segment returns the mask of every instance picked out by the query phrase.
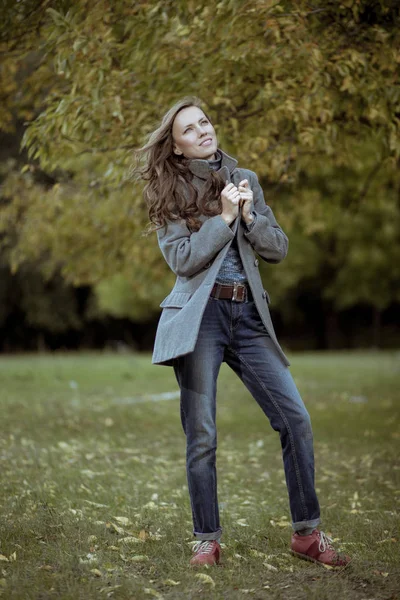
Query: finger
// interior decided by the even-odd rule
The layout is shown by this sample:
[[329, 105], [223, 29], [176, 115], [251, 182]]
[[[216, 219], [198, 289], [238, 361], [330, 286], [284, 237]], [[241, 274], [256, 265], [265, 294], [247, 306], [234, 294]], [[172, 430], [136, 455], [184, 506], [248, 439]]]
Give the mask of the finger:
[[228, 198], [231, 201], [235, 200], [239, 200], [241, 197], [242, 196], [238, 193], [233, 193], [235, 194], [230, 194]]
[[248, 188], [249, 186], [248, 180], [246, 179], [245, 179], [240, 182], [238, 187], [242, 187], [241, 186]]

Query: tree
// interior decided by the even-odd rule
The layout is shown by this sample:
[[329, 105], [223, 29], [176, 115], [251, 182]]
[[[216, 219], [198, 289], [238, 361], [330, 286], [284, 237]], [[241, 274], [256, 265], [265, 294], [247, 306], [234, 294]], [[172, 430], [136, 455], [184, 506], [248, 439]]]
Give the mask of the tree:
[[[69, 282], [98, 285], [99, 294], [110, 310], [108, 289], [117, 281], [124, 299], [131, 284], [135, 316], [150, 314], [170, 288], [171, 278], [153, 239], [142, 237], [147, 218], [139, 183], [130, 178], [134, 149], [142, 144], [165, 110], [182, 95], [193, 94], [201, 96], [217, 126], [221, 146], [257, 172], [267, 192], [267, 198], [292, 240], [290, 255], [278, 272], [269, 266], [266, 278], [274, 282], [276, 299], [283, 298], [307, 277], [319, 277], [329, 264], [329, 280], [323, 282], [325, 295], [338, 307], [366, 300], [381, 310], [395, 299], [393, 260], [398, 262], [399, 240], [394, 226], [399, 221], [400, 91], [398, 73], [400, 58], [400, 7], [396, 1], [359, 0], [295, 2], [221, 0], [215, 7], [202, 1], [90, 1], [9, 3], [1, 35], [3, 88], [6, 110], [0, 127], [10, 130], [14, 117], [27, 121], [23, 142], [30, 162], [22, 170], [8, 170], [2, 186], [7, 199], [0, 211], [0, 230], [14, 268], [35, 259], [47, 275], [59, 269]], [[34, 179], [38, 167], [57, 181], [46, 189]], [[116, 302], [115, 311], [131, 314], [130, 301]], [[383, 240], [390, 239], [390, 251], [386, 253]]]

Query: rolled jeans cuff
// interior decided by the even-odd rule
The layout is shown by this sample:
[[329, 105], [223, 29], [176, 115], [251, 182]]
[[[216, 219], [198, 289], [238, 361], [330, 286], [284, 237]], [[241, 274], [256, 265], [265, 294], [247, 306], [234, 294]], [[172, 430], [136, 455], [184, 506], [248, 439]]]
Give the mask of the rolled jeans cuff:
[[198, 533], [194, 531], [193, 533], [197, 540], [202, 541], [217, 541], [221, 538], [222, 532], [222, 528], [221, 528], [217, 530], [217, 531], [209, 533]]
[[292, 524], [293, 529], [295, 532], [303, 530], [303, 529], [316, 528], [320, 522], [320, 518], [319, 518], [311, 520], [297, 522]]

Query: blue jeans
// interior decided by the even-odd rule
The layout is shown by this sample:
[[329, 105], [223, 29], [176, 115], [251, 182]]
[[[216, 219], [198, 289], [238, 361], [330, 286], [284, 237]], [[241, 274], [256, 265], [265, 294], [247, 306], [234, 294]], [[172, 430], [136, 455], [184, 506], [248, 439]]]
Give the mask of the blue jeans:
[[196, 346], [193, 352], [177, 358], [174, 365], [175, 373], [181, 392], [181, 419], [187, 442], [186, 466], [195, 535], [198, 540], [218, 540], [221, 535], [217, 494], [216, 457], [217, 442], [216, 421], [216, 385], [220, 366], [224, 360], [241, 379], [268, 418], [274, 430], [279, 431], [293, 527], [294, 531], [317, 526], [319, 522], [319, 506], [314, 484], [314, 462], [312, 433], [310, 418], [289, 371], [277, 353], [252, 300], [242, 303], [210, 297], [202, 321]]

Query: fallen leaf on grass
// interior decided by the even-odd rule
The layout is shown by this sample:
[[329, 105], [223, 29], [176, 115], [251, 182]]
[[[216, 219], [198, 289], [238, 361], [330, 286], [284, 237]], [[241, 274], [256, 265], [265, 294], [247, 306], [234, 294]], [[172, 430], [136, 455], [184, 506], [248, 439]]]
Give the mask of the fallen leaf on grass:
[[81, 469], [80, 471], [83, 476], [89, 478], [89, 479], [93, 479], [97, 476], [102, 476], [106, 475], [106, 472], [95, 472], [89, 469]]
[[265, 567], [269, 570], [274, 572], [278, 571], [278, 568], [266, 562], [264, 562], [263, 565]]
[[79, 563], [82, 564], [87, 564], [95, 562], [98, 560], [95, 554], [91, 553], [89, 553], [86, 555], [86, 559], [79, 558]]
[[9, 562], [9, 559], [4, 555], [0, 554], [0, 561]]
[[93, 569], [92, 569], [89, 571], [95, 575], [95, 576], [100, 577], [102, 576], [102, 574], [100, 570], [95, 568]]
[[38, 568], [41, 570], [51, 571], [53, 570], [53, 566], [51, 565], [42, 565]]
[[175, 581], [171, 579], [167, 579], [163, 582], [165, 585], [172, 586], [176, 586], [180, 584], [180, 581]]
[[149, 557], [145, 555], [133, 555], [135, 556], [131, 556], [129, 559], [134, 562], [144, 562], [149, 560]]
[[119, 523], [122, 525], [126, 526], [131, 525], [131, 521], [126, 517], [120, 516], [114, 516], [113, 519], [114, 519]]
[[257, 558], [262, 558], [266, 559], [267, 557], [267, 555], [265, 553], [258, 551], [254, 549], [250, 549], [250, 555]]
[[106, 592], [107, 594], [108, 595], [115, 590], [121, 587], [122, 587], [121, 583], [120, 585], [116, 585], [111, 587], [107, 586], [100, 589], [100, 593], [102, 593]]
[[111, 522], [112, 523], [107, 523], [106, 526], [108, 529], [112, 529], [113, 530], [119, 534], [124, 534], [125, 532], [125, 530], [117, 525]]
[[235, 552], [234, 557], [240, 560], [244, 560], [247, 561], [247, 559], [238, 553], [236, 553]]
[[146, 530], [142, 529], [139, 534], [139, 536], [140, 540], [145, 541], [150, 535]]
[[94, 502], [86, 499], [84, 499], [84, 502], [92, 506], [99, 508], [108, 508], [108, 505], [103, 504]]
[[286, 520], [281, 520], [276, 522], [275, 521], [275, 525], [279, 527], [291, 527], [291, 523]]
[[133, 536], [128, 536], [118, 540], [118, 543], [134, 544], [143, 542], [142, 541], [142, 540], [137, 538]]
[[279, 527], [291, 527], [291, 525], [287, 518], [283, 517], [278, 521], [272, 520], [271, 518], [270, 523], [271, 524], [273, 528], [274, 527], [278, 526]]
[[373, 572], [375, 575], [379, 575], [385, 578], [388, 577], [389, 573], [387, 572], [383, 572], [378, 570], [374, 570]]
[[205, 583], [209, 584], [213, 587], [215, 587], [215, 583], [213, 579], [209, 575], [202, 573], [198, 573], [200, 574], [196, 574], [195, 577]]
[[10, 561], [16, 561], [17, 559], [16, 551], [10, 555], [9, 558]]
[[249, 526], [247, 522], [246, 523], [246, 519], [243, 518], [238, 520], [237, 519], [236, 523], [241, 526], [243, 527], [247, 527]]

